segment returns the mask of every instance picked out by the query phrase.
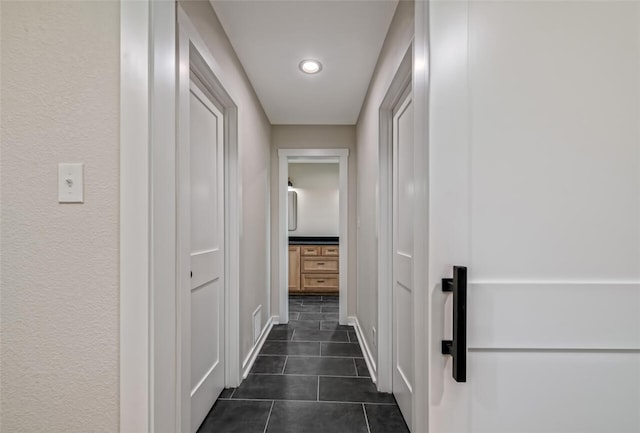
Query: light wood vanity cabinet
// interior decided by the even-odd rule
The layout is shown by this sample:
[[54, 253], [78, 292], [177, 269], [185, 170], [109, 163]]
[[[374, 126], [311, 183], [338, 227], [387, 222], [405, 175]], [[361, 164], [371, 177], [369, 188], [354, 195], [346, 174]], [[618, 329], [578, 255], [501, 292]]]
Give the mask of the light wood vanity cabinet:
[[294, 293], [337, 293], [339, 288], [339, 245], [289, 245], [289, 292]]

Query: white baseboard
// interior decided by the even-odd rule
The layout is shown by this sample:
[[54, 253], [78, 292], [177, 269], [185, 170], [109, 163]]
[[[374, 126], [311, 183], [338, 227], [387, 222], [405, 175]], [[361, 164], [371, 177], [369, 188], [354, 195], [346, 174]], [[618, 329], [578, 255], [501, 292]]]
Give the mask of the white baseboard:
[[358, 320], [357, 317], [349, 316], [348, 319], [348, 323], [350, 326], [354, 326], [357, 337], [364, 356], [364, 359], [370, 374], [372, 380], [375, 384], [377, 381], [377, 371], [376, 364], [374, 360], [369, 347], [363, 333]]
[[246, 379], [265, 341], [274, 324], [274, 318], [272, 315], [268, 320], [263, 329], [257, 341], [254, 345], [245, 359], [242, 365], [242, 380]]

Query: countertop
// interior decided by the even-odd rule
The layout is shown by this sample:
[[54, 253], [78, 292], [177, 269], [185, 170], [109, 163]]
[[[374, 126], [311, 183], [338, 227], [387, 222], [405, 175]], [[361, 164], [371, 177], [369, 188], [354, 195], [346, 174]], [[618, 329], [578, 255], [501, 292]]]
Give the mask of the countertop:
[[339, 237], [319, 236], [290, 236], [288, 239], [290, 245], [339, 245]]

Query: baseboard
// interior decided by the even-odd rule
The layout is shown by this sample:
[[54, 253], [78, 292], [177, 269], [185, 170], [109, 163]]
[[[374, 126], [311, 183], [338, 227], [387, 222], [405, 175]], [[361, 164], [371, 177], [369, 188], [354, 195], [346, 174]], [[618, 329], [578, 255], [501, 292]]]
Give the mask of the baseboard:
[[377, 383], [377, 371], [376, 364], [373, 359], [371, 352], [363, 333], [358, 320], [357, 317], [349, 316], [348, 319], [348, 323], [350, 326], [354, 326], [357, 337], [361, 348], [363, 353], [364, 359], [370, 374], [371, 380], [375, 383]]
[[260, 335], [260, 336], [245, 359], [242, 365], [242, 380], [246, 379], [266, 339], [273, 326], [274, 322], [274, 318], [272, 315], [268, 320]]

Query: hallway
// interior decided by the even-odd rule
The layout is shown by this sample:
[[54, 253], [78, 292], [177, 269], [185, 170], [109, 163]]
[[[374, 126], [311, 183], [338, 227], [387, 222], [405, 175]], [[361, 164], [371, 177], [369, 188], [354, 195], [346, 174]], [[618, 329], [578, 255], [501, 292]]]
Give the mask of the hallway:
[[289, 300], [290, 308], [290, 321], [288, 325], [274, 325], [248, 377], [237, 389], [225, 389], [198, 431], [202, 433], [209, 432], [278, 433], [293, 432], [318, 433], [323, 432], [342, 433], [402, 433], [408, 430], [392, 395], [377, 392], [371, 380], [353, 327], [338, 325], [338, 296], [291, 296]]

